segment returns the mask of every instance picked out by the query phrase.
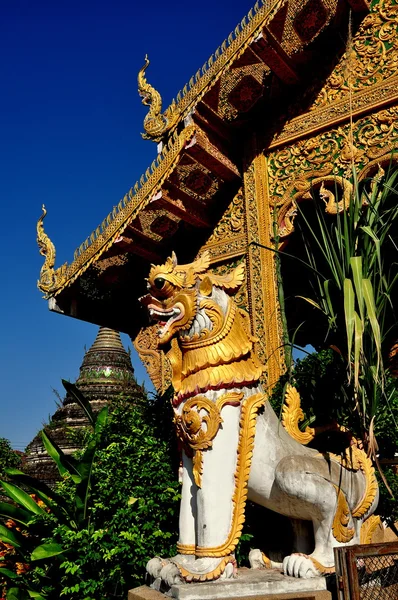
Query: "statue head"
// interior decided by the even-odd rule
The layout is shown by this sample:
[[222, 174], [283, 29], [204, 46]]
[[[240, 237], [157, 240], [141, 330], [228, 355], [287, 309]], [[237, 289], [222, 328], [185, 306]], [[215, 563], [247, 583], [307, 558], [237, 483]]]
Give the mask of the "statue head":
[[[147, 309], [151, 318], [158, 321], [160, 326], [158, 333], [160, 345], [170, 341], [174, 335], [189, 337], [199, 311], [205, 310], [203, 300], [222, 294], [226, 296], [224, 290], [232, 291], [240, 287], [244, 277], [244, 268], [242, 264], [225, 275], [218, 275], [208, 271], [210, 264], [210, 256], [208, 252], [204, 252], [196, 261], [185, 265], [179, 265], [174, 251], [163, 265], [152, 265], [147, 282], [148, 294], [140, 299]], [[211, 329], [211, 322], [203, 316], [203, 322], [201, 327], [197, 326], [192, 335], [198, 334], [208, 323]]]

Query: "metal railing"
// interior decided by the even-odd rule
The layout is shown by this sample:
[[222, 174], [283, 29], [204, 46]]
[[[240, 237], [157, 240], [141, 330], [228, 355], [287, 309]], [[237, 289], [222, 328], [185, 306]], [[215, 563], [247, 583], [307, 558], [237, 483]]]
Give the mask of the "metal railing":
[[335, 548], [335, 556], [338, 600], [398, 600], [398, 542], [361, 545]]

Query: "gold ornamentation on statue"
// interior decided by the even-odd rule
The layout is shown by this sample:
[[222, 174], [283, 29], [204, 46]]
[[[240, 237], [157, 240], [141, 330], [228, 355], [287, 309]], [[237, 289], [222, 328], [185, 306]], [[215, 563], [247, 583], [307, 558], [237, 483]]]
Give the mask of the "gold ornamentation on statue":
[[298, 423], [304, 420], [304, 414], [301, 408], [301, 401], [299, 393], [296, 388], [289, 384], [287, 384], [284, 403], [282, 411], [282, 424], [291, 437], [303, 445], [307, 444], [313, 440], [315, 435], [315, 430], [307, 426], [305, 431], [300, 431]]
[[150, 377], [158, 393], [163, 394], [171, 384], [171, 365], [163, 350], [158, 348], [158, 337], [157, 335], [158, 325], [153, 325], [142, 328], [133, 342], [134, 346]]
[[338, 542], [343, 543], [348, 543], [354, 536], [355, 532], [355, 528], [349, 528], [348, 525], [350, 518], [350, 510], [345, 496], [342, 490], [338, 486], [334, 485], [337, 496], [337, 505], [335, 514], [332, 525], [332, 529], [333, 535]]
[[[241, 314], [237, 309], [235, 304], [232, 300], [221, 327], [221, 314], [218, 314], [217, 328], [208, 332], [203, 338], [193, 338], [189, 340], [183, 336], [180, 341], [183, 355], [181, 374], [181, 383], [175, 390], [181, 398], [188, 396], [196, 390], [217, 389], [222, 383], [227, 387], [246, 382], [248, 384], [257, 382], [264, 371], [264, 367], [252, 351], [254, 339], [246, 333], [246, 329]], [[216, 319], [216, 303], [209, 303], [204, 308], [213, 310], [213, 319]]]
[[138, 74], [138, 90], [143, 104], [150, 107], [149, 111], [144, 120], [144, 128], [146, 133], [142, 134], [143, 139], [151, 139], [158, 142], [161, 141], [165, 134], [172, 128], [179, 118], [179, 112], [174, 101], [162, 115], [162, 99], [160, 93], [152, 86], [148, 83], [145, 76], [145, 72], [151, 62], [146, 55], [144, 65], [140, 70]]
[[[176, 395], [174, 402], [178, 403], [195, 393], [202, 393], [210, 389], [218, 389], [221, 384], [230, 387], [257, 382], [264, 371], [264, 367], [260, 362], [252, 350], [255, 339], [249, 334], [242, 315], [232, 300], [228, 301], [228, 309], [225, 317], [218, 304], [211, 297], [213, 286], [231, 294], [243, 283], [245, 275], [243, 262], [226, 274], [213, 273], [207, 270], [209, 265], [209, 254], [206, 252], [195, 261], [187, 265], [179, 265], [174, 254], [162, 265], [151, 267], [148, 279], [148, 294], [140, 300], [147, 308], [151, 316], [160, 322], [158, 340], [161, 345], [169, 341], [178, 330], [181, 357], [172, 349], [167, 355], [173, 370], [172, 382]], [[191, 331], [192, 325], [196, 317], [204, 323], [206, 318], [208, 324], [195, 331]], [[199, 302], [197, 296], [199, 292], [202, 296]]]
[[266, 555], [264, 552], [261, 552], [261, 556], [263, 564], [265, 569], [269, 569], [272, 568], [271, 561]]
[[180, 554], [190, 555], [194, 555], [195, 553], [195, 545], [193, 544], [182, 544], [179, 542], [177, 542], [177, 552]]
[[372, 461], [363, 449], [358, 446], [359, 442], [354, 439], [352, 445], [346, 449], [343, 455], [339, 456], [331, 453], [330, 457], [346, 468], [355, 472], [361, 470], [365, 479], [365, 488], [361, 499], [352, 511], [352, 516], [356, 518], [360, 518], [364, 517], [374, 501], [377, 493], [378, 487], [375, 471]]
[[[347, 469], [355, 472], [361, 470], [365, 479], [365, 489], [361, 499], [352, 511], [352, 516], [356, 518], [360, 518], [364, 517], [374, 501], [377, 493], [378, 486], [374, 468], [372, 462], [363, 449], [358, 446], [359, 442], [354, 438], [353, 443], [341, 456], [333, 454], [328, 455], [334, 460]], [[285, 403], [282, 410], [282, 424], [286, 430], [295, 440], [304, 445], [312, 441], [315, 436], [315, 429], [309, 427], [303, 432], [298, 428], [298, 423], [304, 419], [304, 414], [301, 408], [301, 400], [297, 389], [287, 383], [285, 398]], [[344, 427], [340, 427], [340, 430], [344, 431]]]
[[237, 569], [237, 565], [236, 560], [233, 556], [229, 556], [220, 561], [220, 562], [216, 568], [209, 572], [201, 575], [192, 573], [188, 570], [181, 566], [177, 564], [179, 570], [182, 578], [188, 583], [195, 582], [199, 582], [212, 581], [216, 580], [221, 576], [225, 569], [228, 564], [232, 564], [235, 570]]
[[222, 557], [231, 554], [234, 550], [239, 540], [245, 519], [245, 507], [248, 493], [247, 486], [249, 477], [253, 451], [257, 417], [258, 411], [265, 403], [266, 399], [264, 394], [259, 393], [245, 399], [242, 403], [240, 423], [240, 430], [238, 446], [238, 453], [237, 464], [235, 474], [235, 488], [233, 498], [233, 511], [232, 522], [229, 534], [226, 541], [222, 545], [215, 547], [196, 547], [195, 554], [198, 557]]
[[362, 523], [360, 533], [360, 544], [370, 544], [373, 542], [373, 538], [375, 534], [377, 529], [383, 528], [381, 517], [378, 515], [372, 515]]
[[317, 570], [322, 574], [324, 575], [331, 574], [335, 573], [335, 567], [327, 567], [323, 565], [318, 561], [314, 558], [310, 556], [307, 556], [312, 562]]
[[176, 411], [174, 419], [177, 431], [177, 435], [181, 441], [188, 455], [193, 455], [193, 469], [194, 479], [197, 486], [201, 488], [201, 477], [203, 470], [202, 457], [203, 459], [202, 451], [210, 448], [222, 422], [221, 411], [226, 404], [235, 406], [239, 406], [244, 393], [229, 392], [223, 395], [214, 402], [203, 396], [197, 396], [185, 402], [181, 414]]
[[37, 285], [40, 290], [46, 294], [50, 294], [55, 289], [59, 286], [64, 284], [67, 266], [65, 264], [57, 270], [54, 269], [56, 255], [55, 246], [47, 235], [44, 230], [43, 221], [47, 213], [47, 212], [43, 203], [42, 209], [43, 213], [38, 220], [37, 225], [37, 241], [40, 254], [46, 258], [40, 272], [40, 278]]

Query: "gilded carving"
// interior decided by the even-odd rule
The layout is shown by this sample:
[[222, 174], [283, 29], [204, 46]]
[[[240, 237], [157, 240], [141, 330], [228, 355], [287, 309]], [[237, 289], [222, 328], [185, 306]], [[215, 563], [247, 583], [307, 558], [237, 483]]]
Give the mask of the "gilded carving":
[[280, 216], [280, 222], [287, 211], [294, 198], [306, 192], [314, 182], [328, 181], [333, 185], [334, 181], [342, 187], [346, 196], [350, 189], [350, 180], [353, 164], [359, 172], [363, 170], [366, 166], [391, 151], [398, 140], [398, 107], [391, 107], [353, 122], [352, 131], [350, 124], [339, 127], [320, 134], [312, 138], [301, 140], [292, 145], [270, 153], [268, 157], [268, 172], [271, 200], [274, 206], [283, 207]]
[[335, 514], [332, 525], [332, 529], [333, 535], [338, 542], [343, 543], [348, 543], [354, 537], [355, 529], [348, 527], [350, 516], [350, 510], [344, 493], [339, 487], [335, 485], [335, 488], [337, 496], [337, 505]]
[[198, 255], [205, 250], [208, 251], [211, 258], [211, 263], [215, 263], [242, 255], [246, 253], [246, 236], [243, 189], [240, 189], [236, 195], [235, 195], [216, 226], [213, 230], [211, 235], [205, 244], [198, 253]]
[[143, 232], [151, 239], [157, 242], [161, 242], [165, 238], [169, 237], [175, 233], [178, 228], [178, 225], [181, 219], [169, 211], [162, 209], [149, 209], [140, 211], [138, 218]]
[[158, 142], [161, 141], [164, 136], [173, 126], [177, 121], [179, 117], [179, 112], [174, 102], [162, 114], [162, 99], [159, 92], [152, 87], [146, 80], [145, 72], [151, 62], [146, 55], [144, 65], [140, 70], [138, 74], [138, 88], [139, 94], [142, 98], [142, 103], [149, 107], [149, 111], [144, 120], [144, 128], [146, 133], [142, 134], [143, 139], [151, 139]]
[[361, 532], [360, 543], [363, 544], [370, 544], [373, 542], [373, 538], [378, 528], [384, 530], [382, 523], [380, 515], [371, 515], [363, 524], [361, 528]]
[[304, 414], [301, 405], [301, 401], [299, 393], [296, 388], [288, 384], [286, 390], [283, 408], [282, 411], [282, 424], [288, 433], [298, 442], [305, 445], [311, 442], [314, 438], [315, 434], [315, 430], [307, 426], [304, 432], [299, 429], [299, 424], [304, 418]]
[[271, 5], [267, 2], [260, 6], [257, 2], [255, 6], [235, 29], [208, 60], [178, 95], [176, 101], [172, 102], [171, 106], [175, 105], [181, 116], [180, 119], [184, 118], [217, 82], [236, 60], [240, 58], [266, 25], [270, 22], [286, 0], [274, 0]]
[[215, 437], [223, 421], [221, 415], [222, 408], [227, 404], [239, 407], [244, 393], [229, 392], [223, 395], [214, 402], [211, 401], [204, 396], [196, 396], [186, 401], [180, 415], [176, 410], [174, 419], [178, 436], [184, 446], [188, 455], [193, 454], [193, 468], [194, 480], [199, 489], [201, 486], [201, 478], [203, 470], [202, 459], [202, 451], [211, 448]]
[[272, 237], [272, 221], [271, 217], [267, 175], [267, 163], [265, 157], [259, 154], [246, 170], [244, 177], [247, 226], [248, 262], [248, 291], [250, 312], [254, 336], [259, 340], [255, 346], [260, 359], [267, 365], [265, 384], [270, 391], [285, 369], [285, 363], [282, 326], [277, 293], [277, 284], [275, 258], [275, 253], [257, 245], [258, 244], [269, 248], [273, 246]]
[[158, 393], [164, 393], [171, 384], [171, 365], [163, 350], [159, 349], [157, 336], [158, 324], [142, 328], [133, 342], [134, 346], [152, 381]]
[[242, 189], [241, 188], [234, 197], [218, 223], [212, 233], [205, 245], [206, 248], [215, 244], [229, 242], [233, 238], [242, 235], [244, 232], [244, 202]]
[[365, 112], [375, 111], [398, 99], [397, 89], [398, 85], [398, 46], [397, 42], [398, 12], [395, 0], [381, 0], [372, 4], [370, 13], [364, 19], [356, 35], [348, 39], [346, 52], [328, 79], [311, 106], [309, 111], [281, 124], [269, 147], [276, 147], [323, 129], [332, 127], [360, 116]]
[[356, 35], [352, 40], [348, 39], [347, 50], [329, 78], [314, 103], [313, 108], [323, 107], [349, 96], [350, 92], [355, 92], [364, 88], [374, 86], [398, 73], [398, 45], [397, 41], [398, 21], [398, 6], [394, 0], [381, 0], [372, 4], [371, 11], [363, 20]]
[[39, 289], [46, 294], [50, 293], [59, 286], [64, 284], [66, 280], [66, 264], [56, 270], [54, 270], [56, 255], [55, 246], [47, 235], [44, 230], [43, 221], [47, 213], [44, 204], [42, 208], [43, 213], [38, 220], [37, 225], [37, 241], [40, 254], [46, 258], [40, 272], [40, 278], [37, 284]]

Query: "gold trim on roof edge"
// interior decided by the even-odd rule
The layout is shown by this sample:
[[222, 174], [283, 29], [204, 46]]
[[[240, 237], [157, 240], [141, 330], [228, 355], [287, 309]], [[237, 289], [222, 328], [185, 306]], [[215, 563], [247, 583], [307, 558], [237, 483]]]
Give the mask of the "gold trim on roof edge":
[[72, 283], [97, 259], [112, 245], [114, 241], [124, 230], [137, 213], [144, 208], [162, 185], [169, 174], [175, 166], [187, 142], [191, 140], [195, 134], [197, 128], [191, 124], [178, 135], [173, 135], [164, 150], [147, 170], [138, 183], [130, 190], [102, 223], [80, 247], [75, 253], [74, 260], [70, 265], [66, 263], [58, 269], [54, 270], [55, 256], [55, 248], [44, 231], [42, 223], [45, 214], [40, 217], [37, 226], [40, 252], [46, 259], [41, 271], [38, 287], [48, 297], [57, 295], [68, 285]]
[[[261, 0], [257, 0], [255, 5], [242, 20], [224, 42], [216, 50], [204, 64], [177, 95], [163, 114], [178, 112], [178, 118], [171, 125], [167, 125], [163, 132], [170, 131], [186, 116], [218, 80], [233, 61], [239, 58], [258, 35], [264, 26], [271, 20], [275, 13], [283, 4], [285, 0]], [[158, 137], [154, 137], [147, 131], [146, 139], [158, 140]]]

